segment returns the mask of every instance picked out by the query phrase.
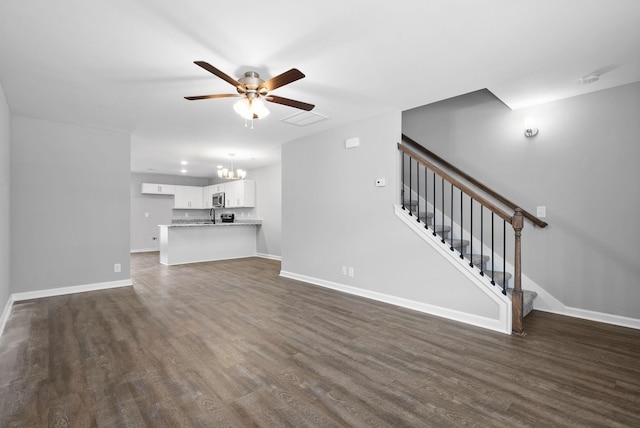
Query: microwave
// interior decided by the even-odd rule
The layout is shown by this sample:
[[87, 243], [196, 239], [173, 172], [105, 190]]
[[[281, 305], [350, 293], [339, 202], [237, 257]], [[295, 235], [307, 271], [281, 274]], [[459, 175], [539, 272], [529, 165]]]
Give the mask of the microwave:
[[224, 208], [225, 204], [225, 194], [224, 192], [220, 192], [218, 193], [214, 193], [212, 196], [212, 207], [215, 208]]

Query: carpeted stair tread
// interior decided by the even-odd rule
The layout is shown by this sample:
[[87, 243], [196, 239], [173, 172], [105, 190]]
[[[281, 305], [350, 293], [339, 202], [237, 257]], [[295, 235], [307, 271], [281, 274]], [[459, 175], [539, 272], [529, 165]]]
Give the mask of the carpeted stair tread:
[[465, 253], [464, 256], [467, 260], [471, 260], [475, 267], [476, 266], [484, 268], [486, 264], [490, 259], [490, 256], [486, 255]]
[[469, 245], [469, 241], [467, 240], [453, 239], [454, 240], [448, 239], [446, 239], [446, 243], [451, 247], [461, 252], [461, 248], [467, 247]]
[[[527, 290], [523, 290], [523, 317], [530, 313], [533, 309], [533, 300], [537, 297], [537, 293], [533, 291]], [[513, 289], [509, 288], [507, 291], [507, 295], [511, 300], [512, 294]]]
[[489, 279], [493, 279], [494, 282], [499, 285], [502, 286], [504, 281], [508, 282], [511, 278], [512, 274], [508, 272], [485, 270], [484, 272], [485, 276], [489, 278]]

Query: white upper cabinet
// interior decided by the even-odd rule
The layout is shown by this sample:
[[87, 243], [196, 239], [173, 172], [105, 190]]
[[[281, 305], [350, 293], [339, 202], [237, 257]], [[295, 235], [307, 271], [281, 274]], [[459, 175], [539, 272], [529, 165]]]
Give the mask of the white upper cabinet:
[[225, 207], [229, 208], [246, 207], [255, 207], [255, 182], [252, 180], [238, 180], [230, 182], [224, 184], [225, 188]]
[[200, 209], [204, 208], [203, 203], [203, 187], [175, 185], [175, 192], [174, 209]]
[[146, 194], [175, 195], [175, 186], [173, 185], [160, 184], [148, 183], [142, 183], [142, 189], [141, 193]]
[[203, 208], [208, 209], [212, 208], [212, 197], [213, 193], [217, 193], [215, 191], [216, 185], [210, 185], [203, 188]]
[[251, 180], [237, 180], [234, 181], [210, 185], [205, 187], [191, 186], [142, 183], [142, 194], [149, 194], [175, 195], [174, 202], [174, 209], [208, 209], [212, 208], [212, 198], [213, 194], [223, 192], [225, 193], [225, 207], [230, 208], [255, 207], [255, 181]]

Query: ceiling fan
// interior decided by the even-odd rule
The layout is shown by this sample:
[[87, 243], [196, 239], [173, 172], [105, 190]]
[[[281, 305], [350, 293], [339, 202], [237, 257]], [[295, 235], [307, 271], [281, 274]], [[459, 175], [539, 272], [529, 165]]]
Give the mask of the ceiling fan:
[[237, 80], [229, 76], [208, 63], [203, 61], [194, 61], [195, 64], [199, 66], [234, 86], [238, 94], [218, 94], [183, 97], [188, 100], [196, 100], [235, 97], [240, 97], [243, 99], [234, 105], [235, 111], [243, 117], [249, 120], [262, 118], [269, 114], [269, 112], [264, 105], [261, 100], [296, 108], [307, 111], [312, 110], [315, 106], [308, 103], [268, 94], [273, 90], [280, 87], [305, 77], [303, 73], [294, 68], [268, 80], [261, 79], [258, 73], [253, 71], [247, 71], [243, 77]]

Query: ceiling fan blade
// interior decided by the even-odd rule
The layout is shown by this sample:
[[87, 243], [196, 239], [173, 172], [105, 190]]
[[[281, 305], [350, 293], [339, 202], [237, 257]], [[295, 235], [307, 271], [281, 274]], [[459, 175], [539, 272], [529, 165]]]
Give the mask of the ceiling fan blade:
[[270, 95], [266, 97], [265, 96], [265, 100], [271, 102], [288, 106], [296, 108], [303, 110], [310, 111], [316, 106], [314, 105], [290, 99], [272, 95]]
[[305, 77], [305, 75], [297, 69], [294, 68], [290, 70], [272, 78], [266, 81], [259, 85], [258, 90], [260, 90], [268, 92], [285, 85]]
[[183, 97], [186, 99], [189, 100], [194, 100], [211, 99], [220, 98], [235, 97], [239, 97], [242, 95], [236, 94], [214, 94], [210, 95], [192, 96]]
[[236, 87], [245, 87], [242, 83], [234, 79], [218, 69], [206, 62], [202, 61], [194, 61], [195, 64], [199, 66], [227, 82]]

